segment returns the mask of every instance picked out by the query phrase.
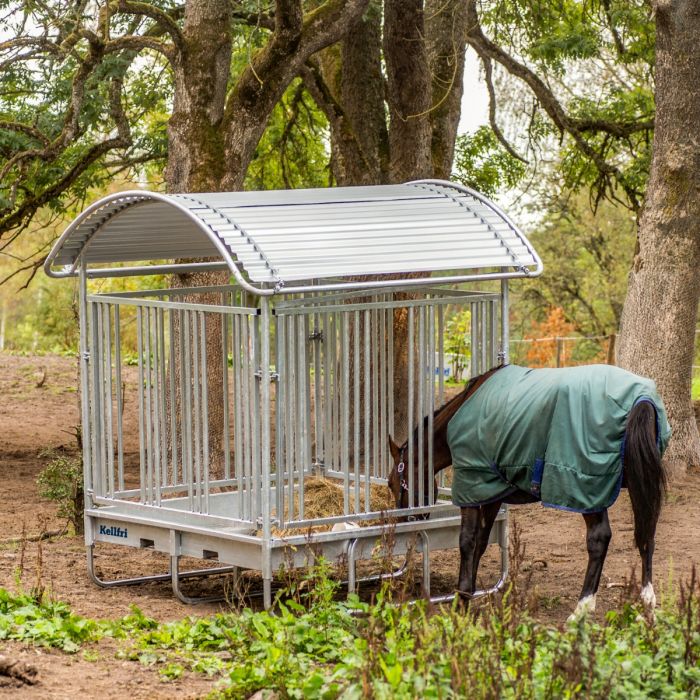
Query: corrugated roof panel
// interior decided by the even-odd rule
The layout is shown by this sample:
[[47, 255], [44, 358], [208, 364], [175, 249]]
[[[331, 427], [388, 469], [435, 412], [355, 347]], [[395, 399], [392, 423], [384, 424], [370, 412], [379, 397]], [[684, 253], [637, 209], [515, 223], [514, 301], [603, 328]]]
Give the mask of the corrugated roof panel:
[[462, 272], [485, 269], [507, 270], [511, 276], [539, 273], [542, 263], [523, 234], [492, 202], [465, 188], [440, 181], [424, 181], [399, 185], [275, 191], [168, 195], [137, 191], [110, 196], [86, 209], [68, 228], [49, 255], [46, 266], [75, 265], [80, 255], [89, 264], [125, 261], [223, 257], [238, 280], [243, 273], [251, 283], [281, 286], [287, 282], [355, 276], [457, 270]]

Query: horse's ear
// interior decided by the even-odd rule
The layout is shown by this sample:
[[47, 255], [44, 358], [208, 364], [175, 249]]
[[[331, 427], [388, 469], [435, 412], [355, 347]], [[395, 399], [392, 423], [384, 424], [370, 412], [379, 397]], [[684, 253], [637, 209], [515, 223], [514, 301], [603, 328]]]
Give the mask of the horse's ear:
[[400, 448], [393, 440], [391, 435], [388, 436], [390, 452], [395, 462], [398, 462], [400, 457]]

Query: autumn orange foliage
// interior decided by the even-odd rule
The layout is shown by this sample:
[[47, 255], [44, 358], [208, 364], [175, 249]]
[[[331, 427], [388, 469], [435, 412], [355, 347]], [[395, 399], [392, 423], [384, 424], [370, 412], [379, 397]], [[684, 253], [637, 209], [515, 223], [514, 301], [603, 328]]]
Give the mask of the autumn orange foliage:
[[568, 350], [566, 341], [556, 339], [570, 336], [574, 331], [574, 326], [565, 320], [564, 312], [561, 307], [551, 307], [545, 322], [533, 322], [530, 333], [525, 335], [525, 339], [530, 339], [534, 342], [529, 343], [526, 358], [527, 367], [557, 367], [557, 356], [559, 356], [559, 366], [567, 366], [571, 349], [570, 343]]

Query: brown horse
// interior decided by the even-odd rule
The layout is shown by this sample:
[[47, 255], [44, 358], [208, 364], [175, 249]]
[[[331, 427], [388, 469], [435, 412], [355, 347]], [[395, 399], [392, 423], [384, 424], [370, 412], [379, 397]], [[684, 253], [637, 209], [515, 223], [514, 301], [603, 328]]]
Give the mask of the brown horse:
[[[650, 401], [636, 402], [627, 415], [624, 429], [620, 485], [629, 491], [633, 508], [635, 541], [642, 560], [642, 601], [649, 609], [653, 609], [656, 602], [652, 581], [652, 565], [655, 532], [666, 487], [666, 474], [662, 464], [658, 436], [657, 411]], [[480, 560], [487, 546], [490, 532], [502, 503], [523, 504], [541, 501], [539, 490], [524, 490], [504, 477], [504, 494], [488, 502], [461, 507], [460, 560], [458, 592], [465, 602], [469, 600], [476, 589], [476, 577]], [[390, 448], [394, 463], [388, 482], [398, 509], [429, 505], [429, 493], [437, 493], [437, 489], [429, 489], [428, 458], [428, 440], [423, 440], [423, 473], [419, 469], [419, 431], [417, 427], [411, 436], [413, 464], [408, 466], [409, 440], [399, 446], [390, 438]], [[583, 512], [587, 533], [588, 564], [580, 597], [573, 618], [595, 609], [596, 595], [611, 535], [607, 507], [591, 512]], [[436, 411], [433, 416], [433, 475], [452, 465], [453, 459], [448, 440], [448, 425], [460, 409], [501, 367], [469, 380], [464, 390]], [[422, 488], [408, 488], [408, 469], [412, 470], [414, 486], [423, 481]], [[419, 490], [424, 496], [423, 503], [419, 503]], [[423, 423], [423, 430], [427, 430], [427, 416]]]

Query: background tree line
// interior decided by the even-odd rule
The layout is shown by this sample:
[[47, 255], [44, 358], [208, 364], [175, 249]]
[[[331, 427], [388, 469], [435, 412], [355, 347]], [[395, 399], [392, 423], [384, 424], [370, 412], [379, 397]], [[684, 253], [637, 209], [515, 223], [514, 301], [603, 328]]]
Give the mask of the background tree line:
[[[698, 2], [595, 0], [589, 3], [512, 0], [351, 0], [254, 2], [223, 0], [172, 2], [26, 0], [1, 3], [3, 33], [0, 42], [0, 238], [5, 275], [33, 276], [59, 226], [88, 200], [110, 187], [136, 182], [171, 191], [209, 191], [275, 187], [399, 182], [420, 177], [455, 177], [488, 193], [527, 191], [526, 204], [538, 212], [534, 242], [544, 253], [549, 276], [526, 286], [519, 301], [520, 317], [545, 314], [547, 305], [563, 306], [568, 320], [584, 333], [621, 328], [619, 359], [622, 365], [655, 378], [667, 403], [676, 436], [669, 458], [679, 464], [700, 464], [700, 444], [689, 399], [699, 285], [698, 272], [697, 124], [700, 8]], [[490, 97], [489, 126], [458, 138], [465, 50], [477, 52]], [[634, 255], [625, 304], [625, 269]]]

